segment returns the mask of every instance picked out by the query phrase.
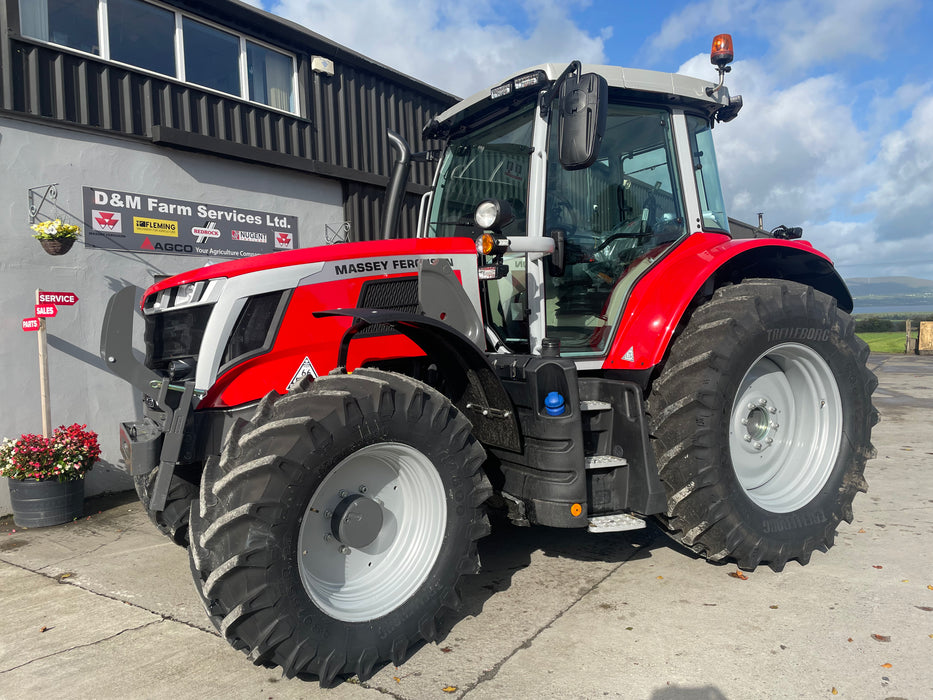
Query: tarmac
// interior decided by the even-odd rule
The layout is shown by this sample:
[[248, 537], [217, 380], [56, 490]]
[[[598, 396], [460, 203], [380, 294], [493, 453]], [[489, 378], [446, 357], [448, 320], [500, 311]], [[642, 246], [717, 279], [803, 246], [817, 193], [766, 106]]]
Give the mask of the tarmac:
[[419, 646], [402, 666], [387, 665], [366, 683], [348, 681], [325, 691], [315, 682], [283, 678], [279, 670], [256, 667], [219, 637], [205, 615], [191, 582], [186, 552], [156, 531], [132, 492], [87, 499], [85, 518], [62, 526], [23, 530], [8, 517], [0, 520], [0, 698], [317, 698], [358, 700], [444, 698], [626, 698], [652, 700], [736, 700], [742, 698], [933, 699], [933, 479], [930, 468], [933, 445], [933, 357], [871, 355], [870, 364], [881, 380], [874, 399], [883, 419], [872, 433], [878, 456], [867, 465], [868, 493], [856, 496], [854, 523], [841, 525], [834, 548], [815, 555], [805, 568], [792, 561], [781, 574], [764, 567], [738, 577], [735, 565], [712, 565], [675, 544], [653, 525], [644, 530], [600, 535], [543, 528], [517, 528], [501, 522], [479, 546], [484, 569], [462, 585], [464, 607], [441, 642]]

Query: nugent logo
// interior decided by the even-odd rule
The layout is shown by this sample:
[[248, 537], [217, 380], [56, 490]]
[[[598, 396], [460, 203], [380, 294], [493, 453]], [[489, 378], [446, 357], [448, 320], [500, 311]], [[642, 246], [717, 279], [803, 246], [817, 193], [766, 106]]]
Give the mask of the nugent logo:
[[239, 241], [259, 243], [267, 243], [267, 234], [260, 232], [232, 230], [231, 234], [233, 240]]

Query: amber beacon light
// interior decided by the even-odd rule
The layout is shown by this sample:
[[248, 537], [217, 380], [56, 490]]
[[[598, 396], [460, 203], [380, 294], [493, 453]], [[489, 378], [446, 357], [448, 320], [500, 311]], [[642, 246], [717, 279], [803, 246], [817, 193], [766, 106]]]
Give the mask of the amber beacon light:
[[719, 34], [713, 40], [710, 55], [711, 63], [721, 68], [732, 62], [734, 58], [733, 45], [731, 34]]

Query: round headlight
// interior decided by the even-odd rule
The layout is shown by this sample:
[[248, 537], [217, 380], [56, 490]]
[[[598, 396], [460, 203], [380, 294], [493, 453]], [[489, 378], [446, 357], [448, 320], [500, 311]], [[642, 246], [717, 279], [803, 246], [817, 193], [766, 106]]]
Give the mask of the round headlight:
[[483, 229], [493, 229], [497, 222], [500, 216], [500, 204], [495, 200], [485, 200], [478, 205], [475, 212], [474, 219], [477, 226]]

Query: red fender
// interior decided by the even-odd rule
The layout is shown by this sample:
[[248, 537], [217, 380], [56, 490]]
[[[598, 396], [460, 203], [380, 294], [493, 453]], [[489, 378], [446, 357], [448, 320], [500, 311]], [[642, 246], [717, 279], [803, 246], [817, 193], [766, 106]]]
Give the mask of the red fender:
[[[790, 241], [770, 238], [754, 239], [732, 239], [723, 234], [695, 233], [674, 249], [638, 281], [631, 293], [622, 315], [603, 368], [618, 370], [644, 370], [655, 366], [662, 360], [679, 322], [702, 286], [716, 273], [741, 257], [754, 260], [757, 267], [770, 273], [759, 276], [778, 276], [788, 279], [798, 279], [836, 296], [844, 310], [851, 310], [851, 298], [828, 257], [815, 249], [807, 241]], [[813, 284], [814, 280], [822, 280], [822, 284]]]

